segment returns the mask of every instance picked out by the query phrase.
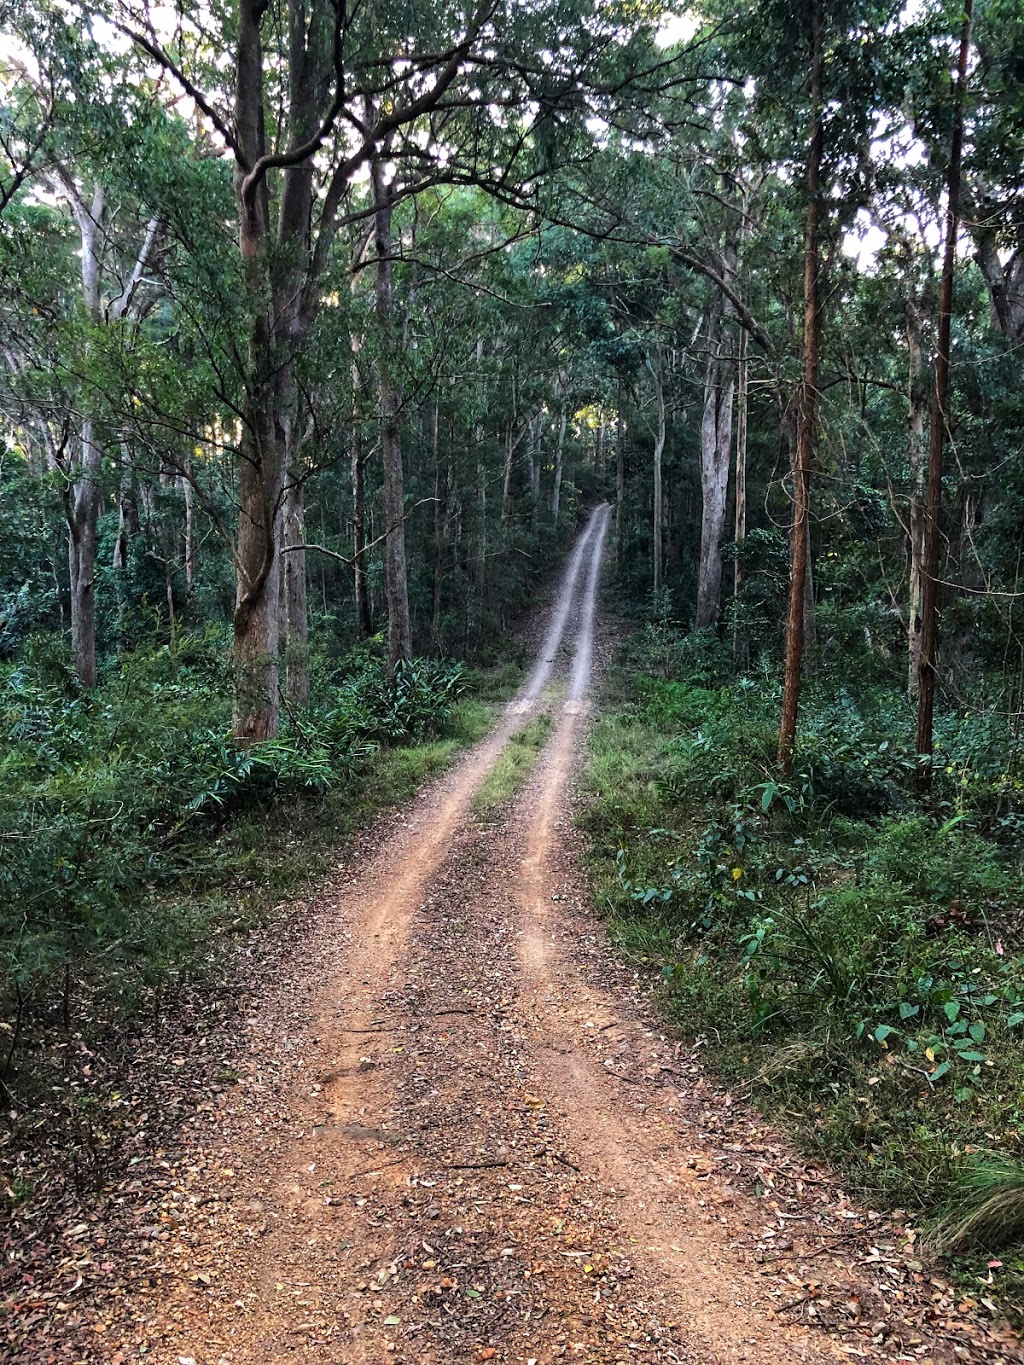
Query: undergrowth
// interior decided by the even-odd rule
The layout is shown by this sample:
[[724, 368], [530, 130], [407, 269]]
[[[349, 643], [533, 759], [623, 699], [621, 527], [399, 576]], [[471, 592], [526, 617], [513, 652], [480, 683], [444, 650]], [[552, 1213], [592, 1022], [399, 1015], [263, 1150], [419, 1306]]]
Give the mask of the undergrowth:
[[222, 640], [206, 635], [183, 640], [175, 650], [135, 651], [98, 692], [83, 696], [57, 652], [26, 653], [0, 673], [0, 1033], [0, 1075], [11, 1096], [32, 1087], [32, 1069], [20, 1065], [27, 1043], [53, 1032], [100, 1028], [140, 1010], [158, 1013], [169, 992], [216, 967], [217, 942], [269, 921], [280, 898], [309, 883], [345, 836], [447, 765], [459, 748], [481, 736], [490, 723], [492, 708], [473, 694], [481, 682], [499, 695], [511, 685], [508, 678], [493, 684], [457, 665], [416, 659], [390, 680], [371, 646], [317, 662], [319, 706], [288, 715], [279, 739], [240, 750], [231, 744]]
[[941, 717], [932, 798], [924, 807], [913, 796], [913, 712], [896, 688], [819, 676], [804, 694], [801, 748], [793, 778], [781, 782], [774, 765], [779, 699], [772, 669], [729, 680], [731, 662], [720, 644], [659, 628], [633, 637], [615, 683], [627, 700], [604, 714], [592, 731], [585, 825], [591, 837], [594, 888], [618, 951], [661, 977], [665, 1006], [683, 1032], [706, 1037], [723, 1074], [746, 1081], [760, 1104], [872, 1200], [904, 1209], [969, 1278], [992, 1256], [1003, 1304], [1020, 1319], [1024, 1312], [1024, 920], [1021, 908], [1019, 835], [1024, 825], [1024, 802], [1014, 743], [999, 707]]

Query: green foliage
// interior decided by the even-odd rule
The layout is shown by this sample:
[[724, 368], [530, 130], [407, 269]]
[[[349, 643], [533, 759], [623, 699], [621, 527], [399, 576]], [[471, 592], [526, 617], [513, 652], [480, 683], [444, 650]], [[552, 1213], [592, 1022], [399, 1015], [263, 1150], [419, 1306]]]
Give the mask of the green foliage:
[[793, 777], [783, 783], [774, 769], [777, 690], [751, 677], [708, 688], [709, 662], [695, 639], [688, 649], [659, 638], [657, 658], [671, 651], [680, 676], [651, 677], [649, 631], [642, 628], [627, 647], [629, 703], [601, 718], [592, 735], [584, 825], [592, 836], [594, 884], [616, 946], [630, 959], [660, 972], [666, 1007], [682, 1029], [711, 1039], [718, 1066], [751, 1082], [767, 1109], [784, 1115], [810, 1147], [846, 1167], [852, 1180], [925, 1219], [948, 1201], [957, 1214], [938, 1241], [949, 1251], [983, 1245], [956, 1228], [1002, 1228], [1006, 1246], [1019, 1237], [1013, 1181], [989, 1202], [976, 1192], [960, 1205], [971, 1149], [994, 1149], [1014, 1170], [1022, 1157], [1024, 1052], [1024, 932], [1020, 915], [1020, 845], [1006, 833], [1021, 819], [1012, 734], [1001, 710], [944, 715], [934, 803], [922, 810], [913, 796], [912, 712], [898, 693], [878, 687], [838, 686], [828, 678], [813, 681], [805, 697], [802, 740]]
[[338, 785], [349, 802], [380, 767], [376, 754], [452, 732], [465, 679], [460, 666], [414, 659], [389, 680], [382, 663], [364, 652], [337, 662], [329, 705], [297, 715], [278, 739], [240, 750], [227, 739], [229, 716], [220, 632], [181, 640], [173, 654], [167, 647], [126, 656], [109, 684], [94, 696], [81, 696], [60, 659], [45, 651], [5, 668], [0, 681], [0, 875], [0, 965], [7, 1008], [30, 999], [44, 1007], [62, 973], [92, 971], [98, 962], [115, 962], [153, 984], [189, 954], [189, 940], [201, 941], [205, 933], [185, 899], [180, 913], [171, 908], [190, 881], [209, 878], [209, 854], [226, 830], [287, 804], [325, 807]]

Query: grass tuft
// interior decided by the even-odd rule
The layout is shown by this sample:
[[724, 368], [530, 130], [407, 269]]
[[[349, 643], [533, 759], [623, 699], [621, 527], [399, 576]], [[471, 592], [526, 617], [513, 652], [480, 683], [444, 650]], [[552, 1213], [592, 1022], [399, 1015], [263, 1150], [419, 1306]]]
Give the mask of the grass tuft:
[[531, 720], [513, 736], [474, 797], [473, 805], [478, 812], [483, 813], [508, 801], [526, 782], [540, 753], [544, 747], [553, 727], [553, 718], [549, 712], [542, 712]]
[[986, 1154], [976, 1158], [963, 1171], [956, 1194], [930, 1231], [926, 1242], [935, 1253], [945, 1255], [978, 1252], [993, 1253], [1024, 1244], [1024, 1165], [999, 1154]]

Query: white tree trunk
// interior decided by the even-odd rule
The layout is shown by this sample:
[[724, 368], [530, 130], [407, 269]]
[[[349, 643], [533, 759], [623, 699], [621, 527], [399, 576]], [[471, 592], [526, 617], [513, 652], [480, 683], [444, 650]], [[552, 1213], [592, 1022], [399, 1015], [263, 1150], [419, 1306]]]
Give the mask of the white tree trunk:
[[733, 395], [736, 367], [723, 342], [720, 312], [715, 311], [710, 326], [701, 435], [701, 483], [702, 507], [700, 556], [698, 566], [696, 624], [698, 628], [711, 628], [715, 623], [719, 613], [723, 572], [721, 545], [724, 537], [731, 447]]

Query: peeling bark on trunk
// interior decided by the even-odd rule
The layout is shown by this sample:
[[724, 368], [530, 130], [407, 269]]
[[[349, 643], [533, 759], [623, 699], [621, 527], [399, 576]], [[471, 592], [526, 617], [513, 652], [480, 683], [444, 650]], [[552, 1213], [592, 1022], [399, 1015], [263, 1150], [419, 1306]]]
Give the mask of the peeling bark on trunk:
[[543, 415], [539, 413], [529, 422], [529, 437], [530, 447], [529, 458], [530, 480], [530, 490], [535, 506], [539, 502], [541, 482], [541, 470], [543, 427]]
[[[487, 517], [487, 482], [486, 467], [483, 459], [478, 459], [477, 474], [480, 529], [476, 569], [476, 589], [479, 605], [482, 609], [485, 603], [487, 577], [486, 566], [488, 550]], [[482, 431], [478, 430], [476, 441], [478, 448], [482, 439]]]
[[250, 409], [250, 429], [243, 440], [239, 493], [239, 523], [236, 545], [236, 594], [233, 624], [233, 657], [235, 680], [232, 730], [236, 742], [245, 744], [275, 737], [279, 726], [280, 573], [280, 506], [282, 487], [282, 459], [276, 433], [261, 419], [270, 416], [268, 402], [256, 401]]
[[507, 432], [503, 475], [501, 525], [508, 525], [511, 519], [515, 444], [513, 427], [511, 425]]

